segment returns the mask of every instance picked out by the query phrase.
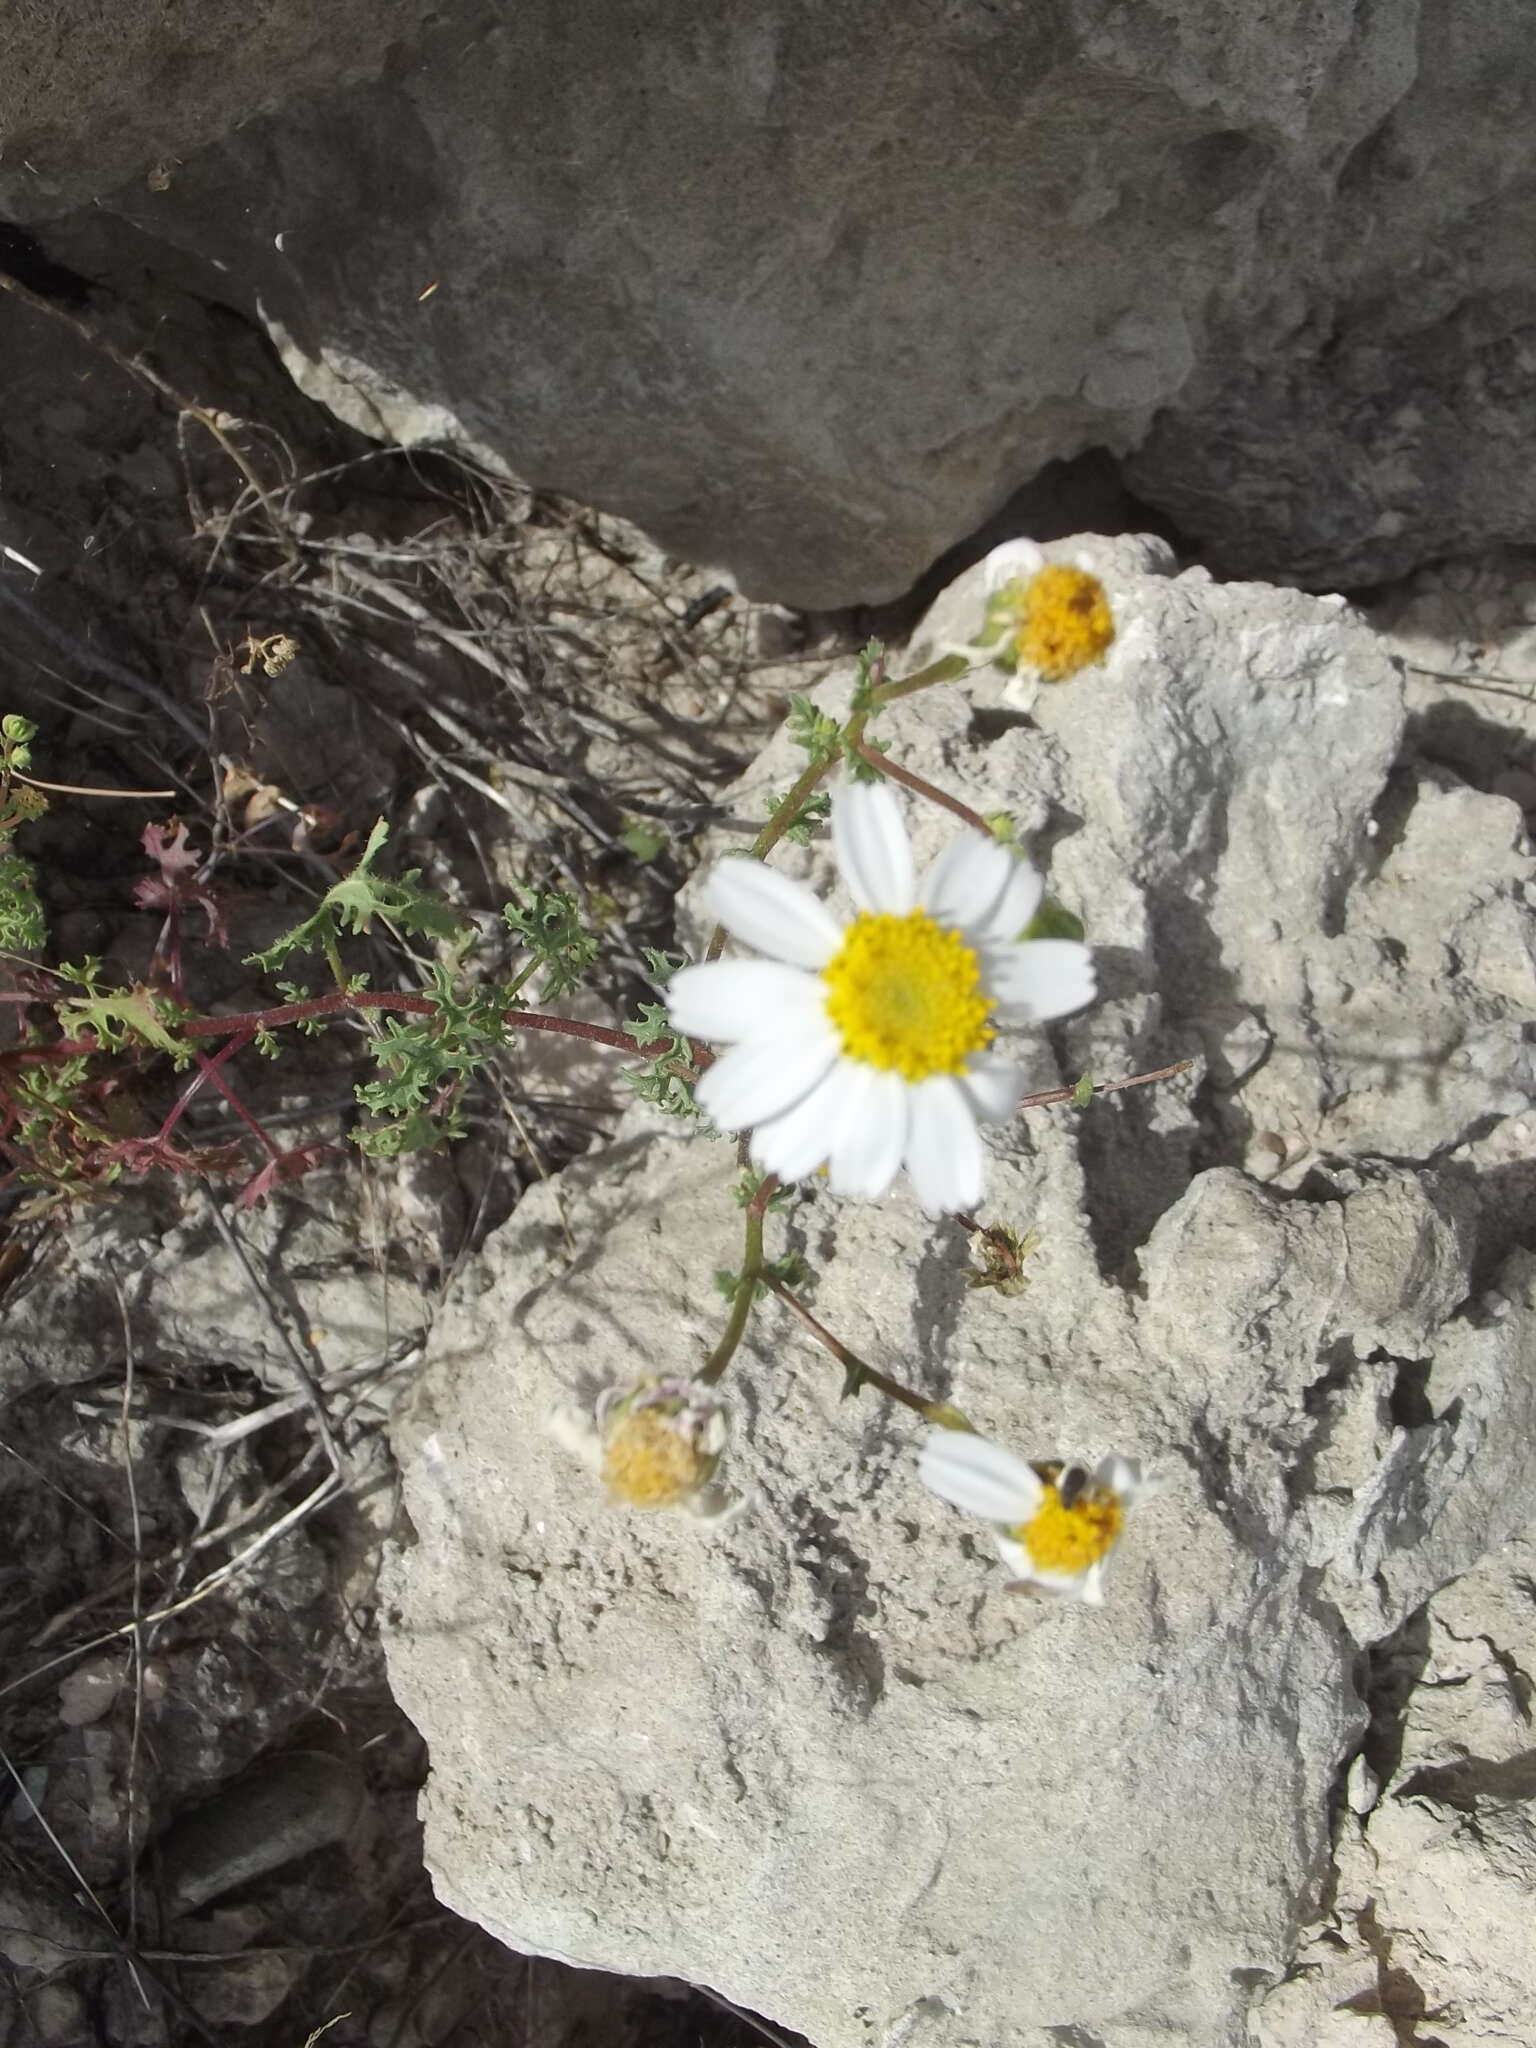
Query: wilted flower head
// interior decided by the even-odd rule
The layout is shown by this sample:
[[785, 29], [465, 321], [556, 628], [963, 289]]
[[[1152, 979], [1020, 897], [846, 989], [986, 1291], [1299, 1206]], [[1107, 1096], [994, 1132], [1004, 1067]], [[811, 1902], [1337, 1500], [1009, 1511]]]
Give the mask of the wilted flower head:
[[1103, 1565], [1119, 1539], [1125, 1517], [1150, 1491], [1138, 1464], [1119, 1456], [1106, 1457], [1094, 1469], [1054, 1461], [1034, 1464], [972, 1432], [937, 1428], [927, 1435], [919, 1455], [919, 1478], [941, 1498], [992, 1523], [998, 1552], [1013, 1574], [1012, 1590], [1030, 1589], [1101, 1605]]
[[1033, 542], [1016, 539], [991, 552], [984, 564], [987, 595], [985, 622], [977, 643], [999, 665], [1053, 683], [1061, 682], [1100, 662], [1115, 640], [1115, 626], [1107, 594], [1099, 578], [1081, 566], [1049, 562]]
[[703, 1518], [718, 1517], [735, 1505], [735, 1498], [714, 1482], [729, 1435], [727, 1406], [721, 1396], [695, 1379], [651, 1376], [624, 1388], [606, 1388], [590, 1413], [564, 1405], [549, 1418], [550, 1432], [600, 1474], [613, 1501], [644, 1512], [678, 1507]]
[[832, 798], [832, 835], [837, 864], [857, 912], [844, 924], [802, 884], [750, 858], [719, 861], [708, 882], [709, 905], [728, 931], [769, 958], [719, 961], [685, 968], [667, 986], [670, 1019], [677, 1031], [728, 1045], [697, 1084], [698, 1104], [722, 1131], [749, 1131], [755, 1164], [786, 1183], [805, 1178], [825, 1163], [833, 1193], [874, 1199], [887, 1191], [904, 1165], [926, 1212], [971, 1210], [982, 1198], [984, 1153], [977, 1124], [1011, 1116], [1023, 1089], [1014, 1062], [992, 1049], [1000, 1020], [1045, 1022], [1091, 1001], [1095, 986], [1090, 950], [1078, 940], [1024, 938], [1043, 896], [1041, 876], [996, 840], [974, 830], [960, 834], [919, 879], [900, 806], [887, 784], [844, 785]]

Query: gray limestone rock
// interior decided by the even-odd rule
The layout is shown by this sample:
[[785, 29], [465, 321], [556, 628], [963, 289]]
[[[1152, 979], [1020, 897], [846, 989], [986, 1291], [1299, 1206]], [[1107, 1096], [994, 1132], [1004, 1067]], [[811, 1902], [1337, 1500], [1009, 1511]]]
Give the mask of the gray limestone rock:
[[1482, 2042], [1519, 2043], [1528, 2038], [1536, 2000], [1536, 1967], [1530, 1935], [1531, 1874], [1536, 1870], [1536, 1754], [1530, 1736], [1536, 1665], [1536, 1548], [1528, 1534], [1502, 1547], [1428, 1603], [1392, 1640], [1367, 1756], [1387, 1777], [1368, 1785], [1355, 1813], [1341, 1820], [1336, 1885], [1327, 1920], [1314, 1931], [1287, 1980], [1264, 2000], [1253, 2017], [1258, 2048], [1341, 2048], [1369, 2038], [1358, 2030], [1374, 2020], [1385, 2044], [1399, 2041], [1420, 2023], [1449, 2048]]
[[[542, 1432], [547, 1410], [639, 1373], [688, 1371], [721, 1325], [711, 1274], [739, 1257], [732, 1148], [632, 1117], [616, 1143], [526, 1196], [436, 1323], [420, 1395], [398, 1434], [416, 1539], [391, 1568], [391, 1682], [430, 1743], [427, 1854], [441, 1896], [515, 1947], [626, 1972], [690, 1977], [833, 2048], [1240, 2047], [1256, 1997], [1284, 1978], [1333, 1877], [1330, 1804], [1368, 1723], [1353, 1681], [1360, 1653], [1536, 1513], [1532, 1259], [1504, 1252], [1470, 1146], [1524, 1119], [1529, 1001], [1509, 965], [1532, 940], [1531, 859], [1500, 800], [1460, 791], [1462, 834], [1437, 867], [1398, 858], [1453, 789], [1403, 779], [1399, 809], [1381, 824], [1404, 732], [1400, 680], [1361, 624], [1335, 603], [1171, 574], [1155, 544], [1076, 542], [1111, 582], [1122, 632], [1106, 668], [1020, 706], [995, 678], [906, 700], [881, 725], [897, 757], [985, 812], [1008, 809], [1100, 950], [1103, 1000], [1026, 1048], [1036, 1081], [1137, 1071], [1230, 1037], [1234, 1010], [1257, 1019], [1271, 1047], [1257, 1063], [1026, 1116], [995, 1134], [987, 1216], [1041, 1233], [1020, 1298], [968, 1289], [964, 1230], [923, 1220], [904, 1191], [865, 1208], [811, 1190], [773, 1231], [815, 1269], [815, 1313], [868, 1359], [1034, 1457], [1123, 1450], [1155, 1465], [1163, 1490], [1130, 1520], [1103, 1612], [1010, 1597], [983, 1530], [917, 1484], [912, 1417], [868, 1394], [842, 1402], [839, 1371], [773, 1301], [760, 1307], [730, 1378], [738, 1425], [728, 1469], [749, 1504], [726, 1525], [622, 1514]], [[794, 764], [778, 741], [740, 782], [713, 850], [744, 841]], [[976, 626], [976, 577], [946, 593], [906, 664]], [[1298, 1155], [1266, 1186], [1238, 1166], [1257, 1121], [1293, 1133]], [[1481, 1048], [1466, 1072], [1416, 1057], [1451, 1020]], [[1394, 1020], [1391, 1086], [1356, 1017], [1368, 997]], [[914, 809], [920, 858], [945, 841], [953, 821]], [[824, 884], [829, 856], [817, 841], [783, 862]], [[1451, 962], [1437, 947], [1444, 930], [1482, 934]], [[1421, 964], [1403, 975], [1382, 933]]]
[[1527, 394], [1536, 285], [1528, 228], [1536, 159], [1536, 50], [1521, 0], [1294, 0], [1258, 9], [1205, 0], [1154, 6], [872, 0], [682, 9], [596, 0], [461, 0], [454, 6], [207, 7], [178, 35], [149, 1], [36, 0], [7, 31], [0, 211], [45, 228], [52, 254], [96, 279], [127, 263], [197, 261], [205, 289], [263, 313], [295, 362], [371, 429], [494, 450], [525, 478], [629, 515], [682, 555], [728, 567], [748, 590], [815, 609], [893, 597], [1053, 462], [1096, 450], [1129, 457], [1131, 485], [1230, 570], [1336, 585], [1372, 582], [1458, 548], [1536, 538]]

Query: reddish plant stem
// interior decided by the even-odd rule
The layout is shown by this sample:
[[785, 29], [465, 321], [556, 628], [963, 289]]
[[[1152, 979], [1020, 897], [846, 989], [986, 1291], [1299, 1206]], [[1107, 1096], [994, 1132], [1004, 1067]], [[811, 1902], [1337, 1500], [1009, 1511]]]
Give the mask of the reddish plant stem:
[[512, 1028], [551, 1032], [574, 1036], [630, 1053], [639, 1054], [645, 1051], [630, 1034], [609, 1027], [532, 1012], [508, 1012], [502, 1021]]
[[221, 1077], [210, 1072], [209, 1077], [213, 1085], [234, 1112], [252, 1133], [267, 1153], [269, 1158], [275, 1160], [282, 1156], [281, 1149], [266, 1131], [259, 1121]]
[[[206, 1037], [228, 1032], [254, 1033], [297, 1022], [342, 1015], [352, 1011], [383, 1011], [426, 1016], [437, 1014], [438, 1004], [429, 997], [389, 992], [337, 991], [330, 994], [260, 1011], [185, 1020], [177, 1026], [187, 1037]], [[534, 1012], [508, 1011], [502, 1017], [508, 1028], [553, 1032], [611, 1046], [617, 1050], [638, 1055], [644, 1050], [630, 1034], [597, 1024]]]
[[[1099, 1096], [1172, 1078], [1191, 1070], [1195, 1064], [1195, 1060], [1185, 1059], [1161, 1069], [1094, 1085], [1093, 1094]], [[1069, 1100], [1076, 1094], [1076, 1085], [1026, 1095], [1017, 1106], [1019, 1111]]]
[[45, 1063], [57, 1063], [72, 1057], [93, 1055], [102, 1049], [93, 1038], [92, 1040], [66, 1040], [43, 1046], [18, 1047], [0, 1056], [0, 1066]]
[[845, 1375], [845, 1397], [856, 1393], [863, 1384], [870, 1384], [892, 1401], [900, 1403], [929, 1421], [947, 1427], [968, 1427], [960, 1413], [947, 1403], [934, 1401], [899, 1382], [869, 1364], [834, 1335], [796, 1294], [770, 1273], [763, 1278], [768, 1289], [797, 1316], [820, 1345], [843, 1367]]
[[957, 798], [936, 786], [868, 743], [861, 742], [857, 749], [859, 758], [888, 778], [941, 807], [987, 837], [992, 837], [991, 829], [983, 816]]
[[253, 1114], [226, 1083], [218, 1070], [224, 1063], [252, 1042], [256, 1034], [248, 1031], [235, 1034], [211, 1059], [197, 1054], [199, 1071], [171, 1108], [157, 1135], [156, 1142], [162, 1142], [168, 1139], [193, 1099], [204, 1085], [210, 1083], [252, 1132], [269, 1156], [274, 1159], [280, 1156], [280, 1149]]

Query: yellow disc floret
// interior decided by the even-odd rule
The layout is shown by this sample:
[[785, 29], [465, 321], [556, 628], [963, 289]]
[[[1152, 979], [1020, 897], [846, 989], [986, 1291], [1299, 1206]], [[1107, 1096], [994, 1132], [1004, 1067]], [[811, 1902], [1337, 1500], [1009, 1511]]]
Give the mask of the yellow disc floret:
[[1109, 1554], [1118, 1538], [1125, 1513], [1120, 1499], [1109, 1489], [1088, 1484], [1065, 1499], [1053, 1478], [1048, 1479], [1038, 1508], [1030, 1521], [1008, 1528], [1007, 1535], [1024, 1546], [1035, 1566], [1042, 1572], [1071, 1576], [1083, 1572]]
[[1012, 643], [1020, 667], [1032, 670], [1049, 682], [1061, 682], [1101, 660], [1115, 639], [1114, 620], [1102, 582], [1089, 572], [1059, 564], [1047, 564], [1027, 582], [1012, 583], [1007, 590], [1013, 620]]
[[610, 1494], [632, 1508], [659, 1509], [678, 1505], [699, 1491], [711, 1475], [717, 1459], [704, 1457], [667, 1416], [654, 1409], [643, 1409], [624, 1416], [611, 1431], [603, 1447], [602, 1478]]
[[962, 1073], [970, 1057], [992, 1042], [991, 1002], [982, 987], [979, 957], [959, 933], [942, 927], [920, 909], [903, 916], [861, 913], [848, 927], [840, 950], [823, 971], [827, 1013], [840, 1034], [845, 1055], [915, 1082], [940, 1073]]

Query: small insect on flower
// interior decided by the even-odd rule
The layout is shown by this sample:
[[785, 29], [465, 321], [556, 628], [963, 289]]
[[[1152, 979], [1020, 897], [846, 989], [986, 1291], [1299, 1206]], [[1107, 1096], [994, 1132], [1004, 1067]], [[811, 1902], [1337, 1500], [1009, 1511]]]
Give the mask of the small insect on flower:
[[976, 1433], [938, 1428], [928, 1433], [918, 1457], [920, 1480], [943, 1499], [992, 1523], [998, 1552], [1013, 1574], [1010, 1591], [1033, 1590], [1098, 1606], [1103, 1600], [1103, 1566], [1119, 1539], [1126, 1515], [1151, 1492], [1138, 1463], [1119, 1456], [1106, 1457], [1096, 1468], [1053, 1462], [1033, 1464]]
[[617, 1504], [644, 1511], [678, 1508], [702, 1519], [715, 1519], [734, 1511], [739, 1498], [716, 1483], [716, 1475], [729, 1437], [728, 1410], [722, 1397], [698, 1381], [674, 1376], [641, 1379], [627, 1388], [606, 1388], [590, 1413], [566, 1404], [554, 1410], [547, 1423], [551, 1434], [601, 1476], [610, 1498]]
[[1000, 1021], [1043, 1022], [1081, 1008], [1096, 992], [1090, 950], [1077, 939], [1022, 939], [1042, 899], [1042, 877], [995, 839], [971, 830], [955, 838], [919, 880], [899, 803], [886, 784], [849, 784], [833, 795], [833, 852], [857, 913], [844, 924], [802, 884], [751, 859], [722, 859], [710, 876], [707, 900], [726, 930], [767, 959], [718, 961], [684, 968], [666, 988], [671, 1022], [679, 1032], [727, 1044], [696, 1087], [698, 1105], [721, 1131], [749, 1131], [754, 1163], [789, 1184], [826, 1167], [832, 1193], [874, 1199], [884, 1194], [905, 1166], [924, 1211], [937, 1215], [973, 1209], [982, 1198], [985, 1155], [977, 1124], [1011, 1117], [1023, 1090], [1014, 1061], [993, 1049]]
[[1004, 544], [987, 556], [984, 566], [987, 596], [984, 628], [977, 643], [997, 665], [1053, 683], [1060, 683], [1101, 662], [1116, 638], [1114, 620], [1103, 582], [1084, 567], [1048, 561], [1035, 543], [1021, 540]]

